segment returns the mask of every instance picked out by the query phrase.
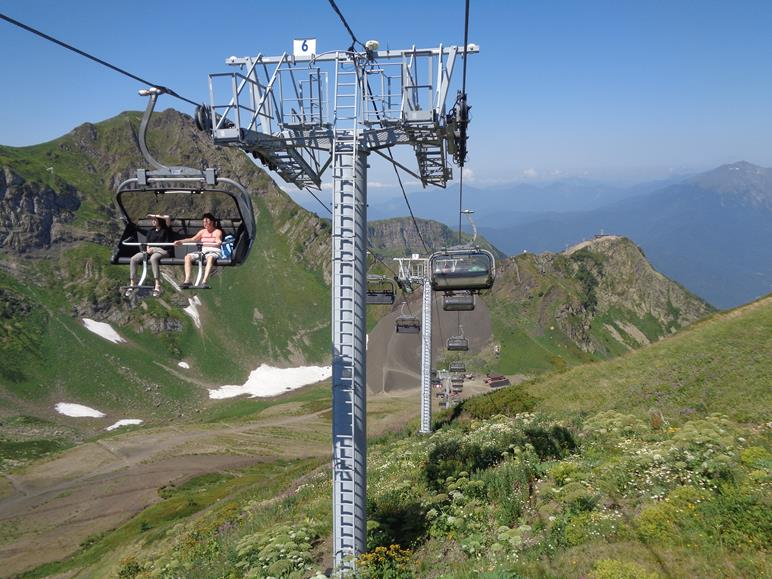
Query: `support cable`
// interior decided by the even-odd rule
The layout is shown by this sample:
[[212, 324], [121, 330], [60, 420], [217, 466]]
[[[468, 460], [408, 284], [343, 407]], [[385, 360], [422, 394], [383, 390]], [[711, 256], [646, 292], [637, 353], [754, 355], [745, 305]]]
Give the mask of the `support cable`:
[[328, 0], [332, 8], [336, 13], [340, 19], [344, 27], [345, 27], [352, 39], [352, 45], [350, 51], [353, 52], [354, 45], [357, 44], [361, 45], [364, 49], [364, 46], [357, 38], [338, 7], [334, 0]]
[[[466, 104], [466, 88], [467, 66], [468, 54], [467, 56], [470, 0], [466, 0], [465, 5], [464, 41], [463, 55], [462, 94], [462, 98]], [[465, 159], [462, 157], [459, 164], [461, 171], [459, 181], [459, 215], [458, 242], [460, 246], [462, 241], [461, 229], [462, 231], [463, 191], [463, 170]]]
[[[410, 204], [400, 175], [392, 153], [389, 147], [387, 151], [393, 166], [405, 201], [417, 234], [425, 250], [428, 254], [433, 253], [424, 240]], [[334, 0], [328, 0], [332, 8], [336, 13], [352, 39], [352, 45], [349, 51], [353, 52], [355, 43], [366, 49], [363, 43], [359, 41]], [[368, 80], [366, 80], [367, 91], [370, 100], [375, 110], [378, 120], [382, 122], [381, 113], [378, 107]], [[467, 1], [467, 12], [468, 10], [468, 0]]]
[[[388, 155], [393, 167], [404, 199], [417, 234], [427, 254], [431, 254], [432, 251], [424, 240], [406, 193], [396, 161], [394, 159], [390, 147], [387, 150]], [[368, 96], [376, 112], [376, 115], [379, 121], [382, 122], [381, 113], [379, 110], [368, 79], [366, 82]]]
[[16, 26], [43, 38], [62, 47], [67, 49], [132, 79], [140, 82], [147, 86], [151, 86], [161, 89], [167, 94], [198, 107], [198, 103], [182, 96], [175, 91], [167, 87], [149, 81], [133, 74], [110, 63], [57, 39], [34, 28], [16, 20], [4, 14], [0, 13], [0, 19], [4, 20]]
[[[398, 274], [386, 263], [382, 257], [374, 252], [368, 240], [368, 250], [372, 256], [386, 268], [390, 273], [396, 277]], [[311, 194], [328, 213], [332, 214], [332, 210], [311, 190], [307, 191]]]

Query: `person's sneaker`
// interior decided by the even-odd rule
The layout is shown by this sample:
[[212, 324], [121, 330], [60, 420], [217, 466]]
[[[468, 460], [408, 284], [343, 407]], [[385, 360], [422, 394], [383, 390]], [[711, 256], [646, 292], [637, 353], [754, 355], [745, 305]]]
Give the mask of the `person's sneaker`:
[[181, 289], [188, 289], [191, 287], [191, 283], [189, 282], [184, 282], [180, 285]]
[[126, 297], [131, 297], [134, 292], [136, 288], [132, 286], [130, 287], [129, 287], [125, 290], [124, 295]]
[[161, 288], [155, 288], [152, 292], [152, 296], [155, 297], [159, 297], [161, 294]]

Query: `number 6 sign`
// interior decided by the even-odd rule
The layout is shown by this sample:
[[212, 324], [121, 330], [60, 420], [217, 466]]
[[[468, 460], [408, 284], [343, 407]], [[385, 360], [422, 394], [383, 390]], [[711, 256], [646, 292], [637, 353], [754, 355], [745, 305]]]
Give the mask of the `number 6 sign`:
[[304, 39], [294, 39], [293, 44], [293, 54], [295, 57], [308, 56], [316, 54], [316, 38], [306, 38]]

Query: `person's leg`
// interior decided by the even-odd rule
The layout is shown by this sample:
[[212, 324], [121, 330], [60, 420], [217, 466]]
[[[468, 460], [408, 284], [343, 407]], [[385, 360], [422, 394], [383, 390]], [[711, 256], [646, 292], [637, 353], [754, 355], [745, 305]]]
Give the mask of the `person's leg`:
[[206, 284], [215, 260], [216, 255], [212, 254], [208, 254], [206, 257], [206, 264], [203, 278], [201, 282], [201, 286]]
[[160, 289], [160, 263], [161, 259], [164, 255], [164, 253], [154, 251], [151, 255], [149, 260], [154, 278], [155, 282], [155, 289]]
[[185, 255], [184, 262], [184, 268], [185, 276], [184, 283], [189, 284], [191, 275], [193, 254], [189, 253]]
[[137, 265], [145, 260], [145, 255], [142, 251], [132, 256], [130, 263], [130, 285], [135, 287], [136, 283], [136, 279]]

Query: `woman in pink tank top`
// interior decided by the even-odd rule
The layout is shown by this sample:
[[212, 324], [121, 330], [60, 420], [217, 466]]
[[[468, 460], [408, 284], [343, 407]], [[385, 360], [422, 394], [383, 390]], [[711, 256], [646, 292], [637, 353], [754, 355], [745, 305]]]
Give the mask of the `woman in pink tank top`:
[[202, 216], [203, 228], [192, 237], [176, 241], [174, 245], [180, 245], [184, 243], [196, 242], [201, 245], [201, 251], [193, 252], [186, 254], [184, 262], [185, 279], [181, 287], [185, 289], [192, 287], [190, 281], [193, 261], [199, 259], [206, 259], [204, 274], [199, 287], [208, 288], [207, 281], [216, 258], [221, 256], [220, 249], [222, 242], [222, 231], [216, 227], [216, 218], [210, 213], [206, 213]]

